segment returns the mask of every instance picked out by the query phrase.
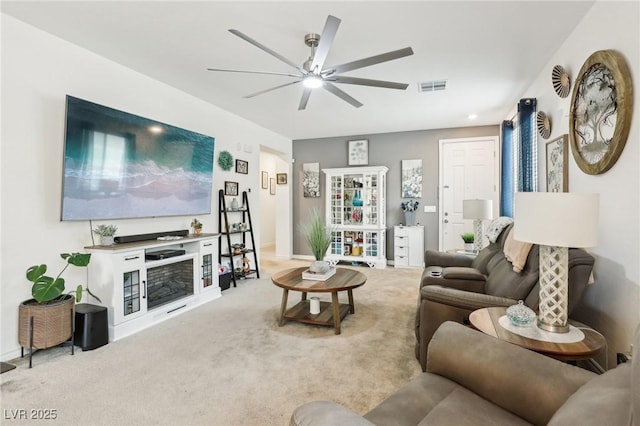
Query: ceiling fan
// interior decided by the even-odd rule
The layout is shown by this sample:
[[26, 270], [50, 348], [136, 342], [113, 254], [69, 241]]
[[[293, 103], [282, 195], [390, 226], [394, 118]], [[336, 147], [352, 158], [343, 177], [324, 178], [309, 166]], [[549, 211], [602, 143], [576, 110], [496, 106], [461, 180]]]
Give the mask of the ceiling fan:
[[393, 60], [412, 55], [414, 51], [409, 47], [365, 58], [335, 66], [323, 67], [328, 55], [341, 20], [329, 14], [321, 35], [313, 33], [305, 35], [305, 44], [311, 48], [311, 54], [308, 60], [301, 66], [286, 58], [238, 30], [230, 29], [230, 32], [296, 69], [298, 73], [285, 73], [209, 68], [210, 71], [217, 71], [288, 76], [294, 78], [294, 81], [280, 85], [245, 96], [245, 98], [251, 98], [284, 87], [301, 83], [304, 87], [298, 110], [305, 110], [313, 89], [321, 87], [357, 108], [364, 105], [337, 87], [334, 83], [359, 85], [404, 90], [408, 87], [409, 84], [345, 76], [340, 74], [350, 71]]

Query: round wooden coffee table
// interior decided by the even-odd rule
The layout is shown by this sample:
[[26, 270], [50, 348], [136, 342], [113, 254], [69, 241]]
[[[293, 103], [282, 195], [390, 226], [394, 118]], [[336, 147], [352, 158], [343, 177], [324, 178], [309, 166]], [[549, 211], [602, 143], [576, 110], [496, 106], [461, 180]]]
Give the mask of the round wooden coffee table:
[[[278, 272], [272, 276], [272, 282], [283, 289], [279, 326], [284, 325], [287, 320], [311, 324], [330, 326], [334, 327], [335, 334], [341, 334], [340, 322], [347, 314], [355, 312], [352, 290], [365, 284], [366, 276], [360, 272], [346, 268], [336, 268], [336, 274], [325, 281], [319, 281], [302, 279], [302, 273], [309, 267], [299, 267]], [[331, 293], [332, 302], [320, 302], [320, 314], [310, 314], [310, 303], [307, 299], [307, 293]], [[296, 291], [302, 293], [301, 301], [287, 310], [288, 295], [289, 291]], [[348, 304], [339, 304], [338, 295], [339, 291], [348, 291]]]
[[605, 346], [606, 341], [602, 335], [594, 330], [581, 324], [575, 323], [571, 324], [577, 327], [584, 333], [585, 337], [582, 341], [571, 343], [559, 343], [536, 340], [513, 333], [503, 327], [499, 323], [499, 318], [506, 314], [506, 307], [491, 307], [476, 310], [470, 314], [469, 319], [472, 326], [484, 333], [508, 342], [554, 358], [563, 361], [573, 361], [589, 359]]

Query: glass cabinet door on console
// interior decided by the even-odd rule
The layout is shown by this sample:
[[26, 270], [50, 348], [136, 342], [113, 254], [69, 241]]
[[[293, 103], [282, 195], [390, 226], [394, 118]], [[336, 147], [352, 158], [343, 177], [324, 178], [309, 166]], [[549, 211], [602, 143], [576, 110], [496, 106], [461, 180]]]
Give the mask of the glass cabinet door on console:
[[126, 253], [122, 256], [120, 265], [122, 269], [119, 275], [121, 279], [118, 289], [121, 293], [121, 297], [115, 299], [121, 302], [114, 307], [115, 318], [115, 322], [118, 323], [142, 316], [147, 313], [147, 303], [146, 272], [144, 260], [144, 251]]
[[211, 290], [218, 287], [217, 256], [213, 256], [217, 242], [216, 240], [206, 240], [200, 242], [200, 279], [201, 291]]
[[388, 169], [384, 167], [356, 167], [358, 168], [324, 169], [328, 191], [326, 197], [326, 221], [328, 225], [334, 228], [332, 242], [325, 258], [333, 264], [343, 261], [362, 261], [373, 267], [384, 268], [386, 264], [385, 243], [385, 233], [386, 223], [385, 219], [386, 175]]

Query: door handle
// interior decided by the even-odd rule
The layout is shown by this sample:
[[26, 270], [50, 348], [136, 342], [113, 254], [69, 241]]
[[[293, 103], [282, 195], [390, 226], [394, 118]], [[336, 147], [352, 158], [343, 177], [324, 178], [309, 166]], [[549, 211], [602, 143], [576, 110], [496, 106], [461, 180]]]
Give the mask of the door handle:
[[448, 223], [449, 222], [446, 218], [444, 221], [444, 223]]

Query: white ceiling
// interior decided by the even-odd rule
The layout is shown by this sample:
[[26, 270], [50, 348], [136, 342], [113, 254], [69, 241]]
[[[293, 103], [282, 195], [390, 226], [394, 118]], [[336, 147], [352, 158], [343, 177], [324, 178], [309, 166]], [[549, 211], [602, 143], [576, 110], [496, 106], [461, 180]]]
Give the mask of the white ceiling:
[[[176, 1], [104, 2], [86, 1], [56, 2], [1, 1], [2, 12], [250, 120], [291, 139], [298, 139], [496, 124], [505, 119], [519, 98], [592, 5], [594, 1], [509, 1], [410, 1], [354, 1], [332, 2], [320, 1], [258, 2]], [[327, 91], [314, 91], [304, 112], [297, 110], [303, 88], [298, 84], [248, 99], [243, 96], [291, 81], [290, 77], [213, 72], [206, 69], [213, 67], [290, 73], [294, 69], [227, 31], [237, 29], [296, 63], [302, 64], [311, 52], [304, 42], [304, 35], [310, 32], [321, 33], [328, 13], [342, 20], [325, 65], [336, 65], [410, 46], [415, 53], [408, 57], [349, 72], [350, 76], [410, 83], [406, 91], [349, 85], [339, 87], [365, 105], [357, 109]], [[447, 79], [448, 89], [440, 92], [418, 93], [418, 81]], [[479, 116], [475, 121], [467, 118], [472, 112]]]

